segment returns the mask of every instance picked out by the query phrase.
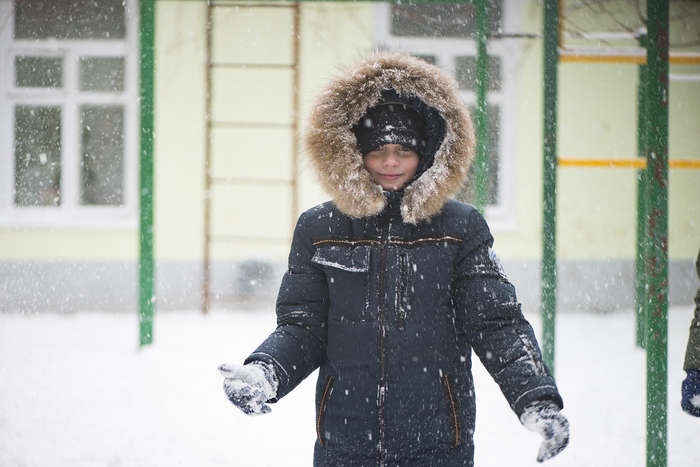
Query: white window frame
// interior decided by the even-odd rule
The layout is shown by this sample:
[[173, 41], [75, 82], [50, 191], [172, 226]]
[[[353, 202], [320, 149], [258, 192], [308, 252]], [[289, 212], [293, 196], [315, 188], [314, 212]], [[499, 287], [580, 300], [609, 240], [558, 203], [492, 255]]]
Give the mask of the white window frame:
[[[139, 86], [138, 53], [139, 49], [138, 36], [139, 27], [138, 0], [126, 0], [126, 37], [118, 40], [58, 40], [53, 38], [41, 40], [14, 40], [14, 5], [16, 0], [0, 0], [0, 17], [5, 24], [0, 30], [0, 227], [67, 227], [113, 229], [136, 229], [138, 217], [138, 129], [139, 115], [138, 98]], [[14, 109], [16, 104], [37, 105], [53, 105], [61, 107], [61, 204], [57, 206], [15, 206], [14, 201], [15, 174], [14, 133]], [[124, 108], [123, 204], [118, 206], [80, 205], [80, 161], [81, 155], [79, 113], [80, 105], [100, 105], [119, 104]], [[79, 91], [79, 60], [80, 56], [125, 57], [124, 90], [120, 93]], [[15, 88], [15, 57], [19, 55], [46, 56], [63, 56], [63, 88]]]
[[[502, 83], [500, 91], [487, 91], [488, 103], [498, 104], [500, 111], [499, 157], [498, 178], [498, 204], [487, 206], [485, 210], [491, 229], [503, 231], [516, 231], [516, 222], [514, 197], [516, 160], [514, 144], [516, 133], [517, 98], [516, 94], [520, 47], [517, 39], [498, 39], [488, 41], [488, 55], [500, 58]], [[439, 38], [392, 36], [391, 31], [391, 3], [377, 3], [375, 7], [375, 34], [374, 41], [377, 46], [418, 55], [433, 55], [436, 59], [436, 65], [455, 76], [455, 57], [469, 55], [477, 56], [476, 40], [464, 38]], [[517, 0], [503, 0], [502, 25], [505, 32], [519, 30]], [[476, 104], [476, 93], [470, 90], [460, 90], [460, 95], [466, 104]]]

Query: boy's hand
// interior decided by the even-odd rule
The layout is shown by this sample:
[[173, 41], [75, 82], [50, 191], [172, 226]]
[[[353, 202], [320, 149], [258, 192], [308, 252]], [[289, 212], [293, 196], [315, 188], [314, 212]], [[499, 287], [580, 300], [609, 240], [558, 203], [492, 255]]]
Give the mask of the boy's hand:
[[525, 408], [520, 418], [521, 423], [529, 430], [539, 433], [544, 439], [540, 447], [537, 457], [537, 462], [542, 462], [553, 457], [563, 450], [569, 444], [569, 424], [567, 418], [560, 413], [560, 409], [554, 404], [548, 401], [540, 401], [532, 404]]
[[271, 366], [263, 362], [254, 362], [246, 365], [225, 364], [219, 365], [219, 370], [224, 378], [223, 388], [229, 400], [247, 415], [257, 415], [269, 413], [271, 409], [266, 402], [276, 396], [278, 383], [274, 370]]
[[682, 395], [681, 406], [684, 411], [693, 416], [700, 417], [700, 369], [689, 369], [687, 372], [687, 377], [682, 383]]

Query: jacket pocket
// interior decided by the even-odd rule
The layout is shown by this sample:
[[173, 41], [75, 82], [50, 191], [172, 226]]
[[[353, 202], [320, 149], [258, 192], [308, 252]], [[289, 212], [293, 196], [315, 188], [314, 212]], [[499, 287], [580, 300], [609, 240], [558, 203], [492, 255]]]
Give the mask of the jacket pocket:
[[311, 260], [312, 262], [324, 267], [347, 272], [367, 272], [369, 268], [369, 247], [365, 246], [360, 246], [350, 247], [333, 245], [335, 246], [326, 246], [317, 248]]
[[460, 443], [460, 439], [459, 435], [460, 431], [459, 419], [457, 414], [457, 410], [455, 398], [450, 383], [448, 374], [444, 374], [442, 379], [444, 384], [448, 401], [448, 409], [453, 429], [453, 446], [458, 447]]
[[325, 439], [322, 432], [324, 419], [325, 419], [325, 413], [327, 406], [328, 399], [332, 391], [332, 387], [334, 379], [334, 376], [329, 376], [319, 405], [317, 422], [316, 426], [317, 430], [317, 434], [318, 440], [321, 446], [325, 448]]
[[370, 266], [370, 247], [365, 245], [348, 246], [344, 245], [319, 246], [310, 261], [323, 269], [327, 283], [330, 302], [329, 319], [338, 322], [348, 321], [354, 323], [366, 321], [369, 306], [370, 292], [369, 270]]
[[398, 257], [399, 272], [396, 292], [395, 307], [397, 318], [397, 322], [398, 328], [402, 330], [405, 329], [408, 310], [411, 308], [408, 299], [409, 275], [409, 266], [408, 255], [405, 253], [400, 253]]

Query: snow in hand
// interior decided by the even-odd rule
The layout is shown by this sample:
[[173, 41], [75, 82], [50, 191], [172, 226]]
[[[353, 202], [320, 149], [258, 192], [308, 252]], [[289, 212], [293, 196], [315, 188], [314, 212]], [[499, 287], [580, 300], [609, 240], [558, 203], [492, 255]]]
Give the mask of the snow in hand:
[[525, 428], [540, 434], [544, 438], [537, 455], [537, 461], [542, 462], [555, 456], [561, 452], [569, 443], [569, 423], [565, 416], [562, 415], [559, 409], [555, 404], [545, 401], [541, 401], [532, 404], [526, 407], [520, 418], [521, 422]]
[[690, 399], [692, 405], [700, 409], [700, 395], [696, 395]]
[[[138, 327], [136, 310], [120, 313], [84, 312], [62, 315], [47, 313], [38, 315], [0, 314], [0, 466], [45, 466], [58, 467], [131, 466], [160, 467], [187, 466], [286, 467], [311, 466], [315, 435], [314, 374], [273, 407], [274, 411], [263, 417], [248, 417], [230, 403], [222, 389], [222, 378], [216, 368], [223, 361], [240, 362], [274, 329], [275, 319], [271, 307], [264, 310], [228, 312], [213, 311], [205, 317], [195, 311], [157, 313], [154, 325], [154, 345], [138, 351]], [[556, 379], [566, 404], [562, 412], [571, 422], [571, 443], [564, 451], [542, 465], [534, 459], [543, 438], [525, 429], [511, 411], [498, 388], [475, 358], [474, 369], [477, 396], [476, 463], [478, 467], [525, 466], [585, 466], [610, 467], [645, 465], [645, 354], [634, 346], [634, 318], [631, 310], [605, 315], [564, 311], [557, 316]], [[693, 308], [689, 305], [670, 309], [668, 348], [668, 466], [688, 467], [700, 465], [700, 421], [682, 412], [679, 404], [683, 357]], [[535, 313], [526, 315], [539, 333], [539, 316]]]
[[[268, 379], [265, 374], [266, 368], [264, 363], [254, 363], [249, 365], [225, 364], [219, 366], [219, 370], [224, 378], [224, 390], [231, 402], [248, 415], [259, 415], [268, 413], [272, 410], [266, 402], [276, 396], [278, 384], [277, 380], [273, 378]], [[269, 374], [274, 370], [266, 369]]]

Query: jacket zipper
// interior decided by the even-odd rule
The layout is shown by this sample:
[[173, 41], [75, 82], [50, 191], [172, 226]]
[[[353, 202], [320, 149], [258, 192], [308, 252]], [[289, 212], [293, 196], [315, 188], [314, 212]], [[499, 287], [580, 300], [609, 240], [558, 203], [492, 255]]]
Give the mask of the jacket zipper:
[[325, 388], [320, 404], [319, 408], [319, 412], [317, 420], [317, 434], [320, 445], [324, 447], [325, 445], [323, 437], [321, 433], [321, 422], [325, 408], [330, 389], [334, 380], [334, 376], [329, 376]]
[[406, 300], [407, 296], [408, 262], [406, 253], [399, 254], [399, 279], [397, 287], [397, 296], [396, 307], [398, 327], [401, 331], [405, 329], [407, 313], [407, 305]]
[[385, 274], [389, 232], [391, 227], [391, 220], [381, 228], [381, 243], [379, 273], [379, 344], [380, 366], [380, 383], [378, 389], [378, 393], [379, 435], [379, 467], [384, 467], [386, 462], [385, 443], [385, 420], [384, 407], [386, 387], [385, 351], [384, 347], [385, 329], [386, 322], [385, 317], [385, 304], [386, 300], [385, 283]]
[[454, 446], [458, 447], [460, 443], [459, 434], [459, 423], [457, 415], [455, 401], [452, 393], [448, 375], [444, 374], [444, 381], [447, 389], [450, 405], [452, 418], [454, 429], [455, 437]]

